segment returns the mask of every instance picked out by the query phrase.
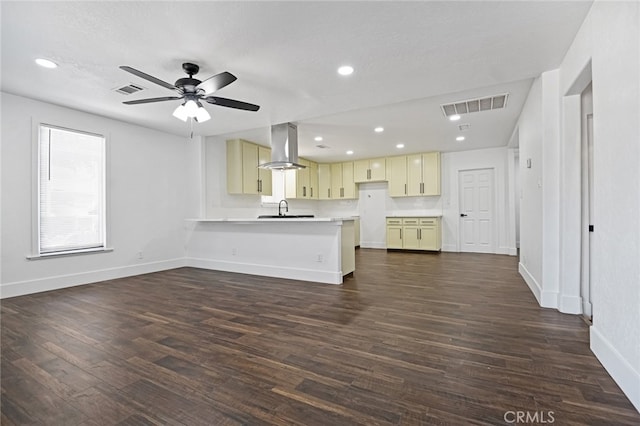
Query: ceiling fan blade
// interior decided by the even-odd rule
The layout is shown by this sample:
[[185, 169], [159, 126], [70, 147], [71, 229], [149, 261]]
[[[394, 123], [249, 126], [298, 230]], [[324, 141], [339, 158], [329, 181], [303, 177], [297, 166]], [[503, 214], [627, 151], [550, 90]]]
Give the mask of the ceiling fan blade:
[[203, 89], [206, 94], [212, 93], [228, 85], [233, 82], [237, 79], [234, 75], [228, 72], [222, 72], [207, 79], [201, 82], [197, 87], [197, 89]]
[[178, 90], [174, 85], [161, 80], [157, 78], [140, 71], [128, 66], [120, 66], [120, 69], [124, 70], [146, 80], [171, 90]]
[[204, 98], [205, 101], [211, 104], [227, 107], [244, 110], [253, 111], [258, 111], [260, 108], [260, 106], [241, 101], [230, 99], [213, 96], [208, 97]]
[[136, 100], [128, 101], [123, 102], [123, 103], [128, 105], [141, 104], [149, 103], [166, 101], [183, 99], [185, 97], [179, 97], [174, 96], [170, 97], [166, 97], [152, 98]]

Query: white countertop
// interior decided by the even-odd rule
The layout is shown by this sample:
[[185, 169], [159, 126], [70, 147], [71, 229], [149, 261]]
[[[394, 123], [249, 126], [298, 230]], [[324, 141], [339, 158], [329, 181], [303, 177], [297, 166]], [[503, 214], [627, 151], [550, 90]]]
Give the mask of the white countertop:
[[353, 221], [354, 217], [314, 217], [312, 218], [191, 218], [186, 220], [190, 222], [216, 222], [239, 223], [283, 223], [302, 222], [306, 223], [323, 222], [332, 222]]

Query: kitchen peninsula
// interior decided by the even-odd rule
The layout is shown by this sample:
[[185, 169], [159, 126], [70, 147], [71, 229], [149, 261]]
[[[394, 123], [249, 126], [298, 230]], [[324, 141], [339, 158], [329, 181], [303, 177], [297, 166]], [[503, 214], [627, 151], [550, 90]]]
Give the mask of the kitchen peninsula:
[[187, 242], [187, 260], [189, 266], [215, 270], [334, 284], [342, 284], [344, 276], [355, 271], [354, 218], [319, 218], [299, 217], [277, 218], [247, 218], [193, 219], [187, 220], [189, 230]]

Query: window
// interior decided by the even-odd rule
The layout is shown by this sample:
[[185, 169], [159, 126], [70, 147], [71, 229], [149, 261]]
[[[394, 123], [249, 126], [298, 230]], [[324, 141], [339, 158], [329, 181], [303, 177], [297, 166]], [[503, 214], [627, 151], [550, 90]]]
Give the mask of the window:
[[39, 128], [38, 247], [40, 255], [104, 249], [106, 247], [105, 154], [106, 144], [103, 136], [41, 124]]
[[272, 196], [261, 196], [261, 204], [264, 206], [277, 205], [281, 200], [286, 198], [285, 186], [286, 178], [286, 173], [295, 173], [295, 170], [272, 170]]

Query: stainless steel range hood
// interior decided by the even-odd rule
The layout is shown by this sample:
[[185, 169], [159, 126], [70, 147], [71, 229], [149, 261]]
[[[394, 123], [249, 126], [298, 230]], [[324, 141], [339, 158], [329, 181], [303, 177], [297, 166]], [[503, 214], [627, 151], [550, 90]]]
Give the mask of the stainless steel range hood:
[[298, 163], [298, 149], [297, 126], [291, 123], [283, 123], [271, 126], [271, 162], [265, 163], [259, 166], [261, 168], [276, 170], [282, 170], [301, 169], [306, 167]]

